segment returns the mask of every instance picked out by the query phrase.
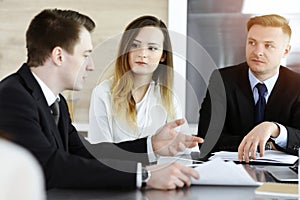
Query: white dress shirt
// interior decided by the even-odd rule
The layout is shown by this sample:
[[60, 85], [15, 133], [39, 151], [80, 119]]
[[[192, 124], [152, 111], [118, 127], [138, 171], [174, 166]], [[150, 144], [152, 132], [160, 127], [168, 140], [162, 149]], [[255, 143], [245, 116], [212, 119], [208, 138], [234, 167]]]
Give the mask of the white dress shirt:
[[[279, 74], [279, 72], [277, 73], [272, 77], [262, 82], [256, 78], [253, 74], [249, 68], [248, 75], [249, 79], [252, 90], [255, 103], [258, 101], [258, 89], [255, 87], [257, 83], [261, 83], [265, 84], [267, 88], [267, 92], [265, 94], [266, 104], [268, 101], [268, 99], [278, 78]], [[287, 129], [282, 125], [276, 122], [273, 123], [275, 123], [279, 126], [280, 130], [279, 136], [276, 138], [271, 138], [276, 144], [283, 148], [286, 148], [287, 142]]]
[[45, 97], [48, 105], [50, 107], [56, 100], [56, 99], [60, 100], [59, 95], [55, 96], [54, 94], [48, 86], [34, 73], [32, 72], [33, 75], [37, 81], [40, 86]]

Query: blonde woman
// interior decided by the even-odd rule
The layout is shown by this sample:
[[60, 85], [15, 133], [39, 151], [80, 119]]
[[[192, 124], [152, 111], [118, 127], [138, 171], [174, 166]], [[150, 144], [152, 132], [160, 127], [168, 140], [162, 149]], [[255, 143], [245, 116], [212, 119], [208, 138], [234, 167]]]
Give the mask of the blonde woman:
[[153, 16], [142, 16], [131, 22], [126, 28], [122, 36], [120, 43], [114, 71], [114, 77], [104, 81], [94, 88], [91, 99], [89, 118], [89, 127], [88, 138], [91, 143], [108, 142], [118, 142], [130, 140], [152, 135], [165, 123], [178, 118], [182, 118], [182, 115], [179, 104], [179, 100], [173, 92], [173, 61], [172, 50], [169, 33], [165, 24], [160, 20]]

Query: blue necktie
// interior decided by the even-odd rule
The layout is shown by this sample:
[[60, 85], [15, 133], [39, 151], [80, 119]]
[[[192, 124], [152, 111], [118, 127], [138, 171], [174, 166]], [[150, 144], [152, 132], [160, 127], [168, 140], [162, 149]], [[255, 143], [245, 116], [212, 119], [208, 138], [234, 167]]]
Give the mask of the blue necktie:
[[264, 121], [264, 114], [266, 103], [266, 101], [264, 95], [267, 90], [265, 84], [258, 83], [255, 87], [258, 89], [258, 93], [259, 97], [257, 102], [255, 106], [255, 117], [254, 121], [255, 125], [256, 125]]

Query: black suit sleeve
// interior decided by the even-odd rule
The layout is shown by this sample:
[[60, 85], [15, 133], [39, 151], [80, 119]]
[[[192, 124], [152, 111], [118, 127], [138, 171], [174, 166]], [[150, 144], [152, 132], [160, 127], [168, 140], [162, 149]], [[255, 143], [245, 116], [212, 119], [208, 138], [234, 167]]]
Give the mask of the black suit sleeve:
[[[286, 126], [287, 132], [287, 145], [285, 149], [283, 150], [290, 154], [294, 154], [294, 155], [298, 156], [298, 151], [300, 147], [300, 93], [299, 91], [295, 97], [295, 100], [293, 104], [290, 105], [292, 106], [287, 106], [287, 108], [290, 112], [290, 118], [287, 123], [282, 122], [281, 124]], [[300, 80], [299, 83], [300, 85]]]
[[69, 138], [68, 146], [71, 153], [85, 157], [90, 158], [97, 158], [98, 160], [105, 159], [114, 159], [140, 162], [144, 164], [149, 164], [147, 151], [147, 147], [146, 138], [143, 138], [132, 141], [128, 141], [119, 143], [106, 143], [106, 142], [95, 144], [91, 144], [84, 138], [80, 135], [78, 133], [74, 126], [71, 123], [71, 122], [67, 106], [65, 99], [61, 96], [61, 106], [62, 113], [65, 113], [65, 117], [62, 119], [66, 122], [62, 123], [68, 125], [68, 130], [65, 132], [68, 132]]
[[[222, 79], [218, 70], [215, 70], [212, 74], [210, 80], [206, 94], [206, 95], [202, 103], [201, 108], [199, 114], [200, 114], [198, 126], [198, 136], [204, 138], [206, 144], [200, 145], [201, 151], [205, 151], [207, 155], [210, 152], [215, 150], [218, 142], [221, 136], [226, 115], [226, 97], [225, 88]], [[202, 148], [202, 146], [205, 146], [205, 149]]]
[[286, 127], [288, 132], [288, 137], [287, 146], [285, 150], [288, 153], [293, 154], [297, 156], [298, 156], [298, 151], [300, 147], [300, 130], [298, 129], [293, 128], [289, 127]]
[[[45, 175], [46, 185], [48, 189], [53, 187], [64, 188], [117, 188], [121, 187], [132, 188], [136, 188], [136, 176], [137, 162], [105, 159], [98, 160], [92, 157], [84, 148], [75, 129], [71, 124], [67, 124], [68, 133], [60, 133], [61, 135], [68, 134], [67, 141], [57, 135], [57, 127], [54, 127], [52, 116], [44, 98], [36, 88], [27, 88], [20, 78], [14, 76], [0, 82], [0, 129], [8, 134], [13, 141], [21, 145], [27, 149], [36, 157], [43, 169]], [[64, 143], [68, 144], [68, 148], [62, 144]], [[124, 150], [128, 146], [124, 144]], [[131, 146], [132, 150], [136, 147]]]

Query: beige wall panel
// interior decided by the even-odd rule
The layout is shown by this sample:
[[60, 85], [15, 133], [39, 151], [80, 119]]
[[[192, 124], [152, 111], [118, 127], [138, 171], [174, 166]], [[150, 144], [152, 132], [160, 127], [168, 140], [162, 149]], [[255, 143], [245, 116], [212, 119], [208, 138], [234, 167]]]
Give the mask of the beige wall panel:
[[[107, 64], [103, 64], [103, 60], [107, 63], [111, 63], [115, 60], [111, 59], [116, 53], [118, 37], [128, 23], [137, 17], [142, 15], [149, 14], [157, 16], [167, 23], [168, 5], [168, 0], [77, 0], [53, 0], [49, 1], [43, 0], [29, 0], [25, 1], [13, 0], [0, 0], [0, 80], [9, 74], [17, 70], [26, 59], [25, 38], [25, 32], [31, 19], [44, 8], [50, 8], [73, 9], [88, 15], [95, 20], [97, 27], [93, 34], [93, 42], [95, 49], [95, 64], [96, 69], [94, 73], [90, 73], [88, 80], [83, 91], [77, 92], [65, 92], [64, 95], [69, 98], [75, 100], [75, 122], [84, 123], [88, 123], [88, 113], [90, 97], [92, 89], [98, 83], [103, 71], [107, 69]], [[108, 40], [109, 42], [103, 43]]]

